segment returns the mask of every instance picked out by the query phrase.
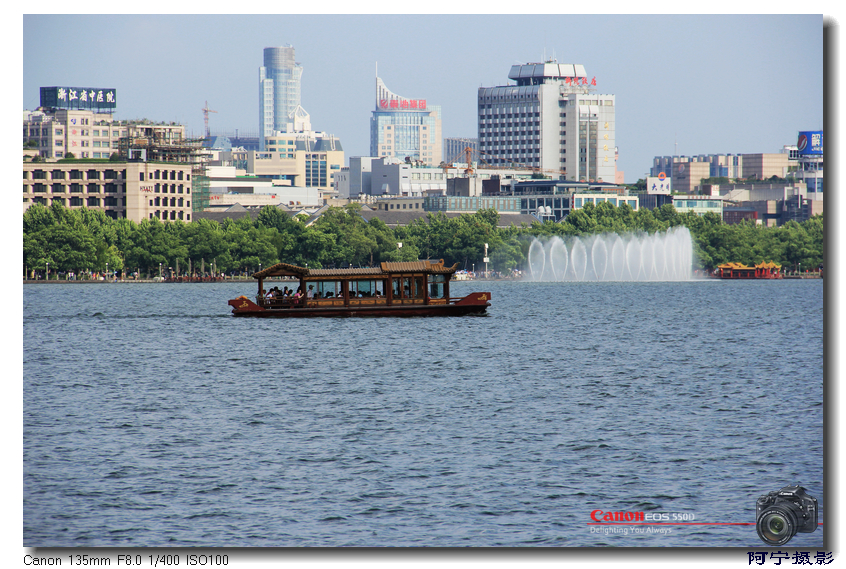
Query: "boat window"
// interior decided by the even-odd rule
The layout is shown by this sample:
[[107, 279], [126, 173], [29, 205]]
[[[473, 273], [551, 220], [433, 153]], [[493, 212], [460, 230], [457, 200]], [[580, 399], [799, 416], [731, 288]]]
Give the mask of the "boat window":
[[423, 298], [425, 295], [425, 287], [424, 278], [421, 276], [417, 276], [413, 278], [413, 294], [415, 298]]
[[350, 297], [367, 297], [384, 296], [385, 284], [385, 280], [359, 280], [357, 281], [350, 281], [349, 285], [350, 289]]
[[400, 278], [391, 278], [392, 286], [392, 294], [393, 298], [401, 298], [400, 289]]
[[314, 282], [316, 291], [315, 296], [317, 298], [332, 298], [340, 296], [343, 297], [342, 282], [340, 281], [319, 281], [315, 283]]
[[444, 298], [445, 280], [444, 275], [430, 275], [430, 289], [429, 294], [430, 298]]

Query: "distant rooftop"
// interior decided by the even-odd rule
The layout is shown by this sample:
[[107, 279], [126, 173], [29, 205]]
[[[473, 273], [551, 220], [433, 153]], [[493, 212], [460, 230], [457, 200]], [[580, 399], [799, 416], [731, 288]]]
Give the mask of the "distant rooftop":
[[517, 81], [517, 85], [525, 85], [542, 83], [544, 79], [586, 78], [587, 76], [584, 66], [576, 64], [560, 64], [556, 62], [547, 62], [545, 63], [531, 63], [516, 65], [512, 66], [508, 76], [512, 80]]

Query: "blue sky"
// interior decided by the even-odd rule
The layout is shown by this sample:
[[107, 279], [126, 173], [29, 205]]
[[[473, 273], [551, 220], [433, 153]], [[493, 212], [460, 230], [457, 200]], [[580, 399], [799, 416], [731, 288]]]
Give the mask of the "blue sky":
[[258, 131], [258, 74], [264, 47], [292, 44], [303, 67], [302, 105], [311, 115], [313, 128], [340, 136], [347, 157], [369, 154], [369, 119], [374, 106], [376, 69], [392, 92], [442, 107], [444, 136], [476, 136], [476, 99], [478, 87], [507, 84], [509, 66], [554, 57], [561, 63], [583, 64], [600, 93], [616, 94], [618, 165], [629, 183], [646, 174], [655, 155], [777, 152], [786, 144], [795, 144], [798, 131], [823, 128], [823, 15], [337, 15], [23, 15], [23, 108], [37, 108], [40, 86], [66, 85], [117, 88], [118, 119], [144, 118], [184, 123], [191, 134], [202, 136], [204, 103], [217, 112], [210, 114], [210, 130]]

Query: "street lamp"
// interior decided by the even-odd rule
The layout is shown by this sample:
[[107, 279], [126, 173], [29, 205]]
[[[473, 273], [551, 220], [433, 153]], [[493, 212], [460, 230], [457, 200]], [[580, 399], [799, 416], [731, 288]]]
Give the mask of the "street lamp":
[[159, 276], [160, 280], [162, 277], [162, 264], [160, 261], [159, 265], [160, 267]]
[[109, 279], [108, 262], [106, 262], [106, 263], [106, 279], [107, 283]]
[[46, 262], [46, 269], [45, 276], [45, 280], [49, 280], [49, 262]]

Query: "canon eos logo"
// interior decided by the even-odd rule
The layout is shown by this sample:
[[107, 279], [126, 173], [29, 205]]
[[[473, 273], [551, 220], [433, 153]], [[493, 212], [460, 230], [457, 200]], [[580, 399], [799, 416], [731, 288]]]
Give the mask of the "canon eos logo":
[[617, 511], [615, 512], [605, 512], [601, 510], [593, 510], [590, 515], [593, 520], [597, 522], [628, 522], [645, 521], [645, 516], [644, 512]]

